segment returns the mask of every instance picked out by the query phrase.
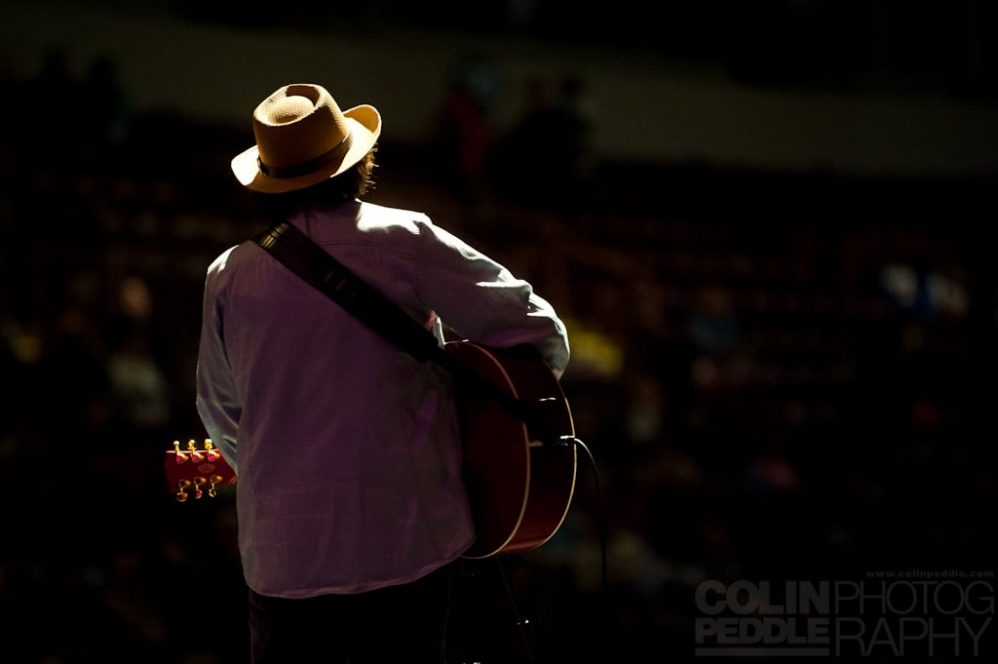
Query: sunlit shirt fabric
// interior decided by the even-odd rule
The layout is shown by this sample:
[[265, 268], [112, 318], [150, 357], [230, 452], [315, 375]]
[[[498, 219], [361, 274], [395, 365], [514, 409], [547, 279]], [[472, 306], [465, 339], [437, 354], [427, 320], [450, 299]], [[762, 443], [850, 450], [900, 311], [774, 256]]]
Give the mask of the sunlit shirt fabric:
[[[421, 364], [384, 340], [250, 241], [223, 252], [210, 266], [206, 278], [197, 377], [197, 409], [208, 433], [238, 474], [236, 497], [241, 560], [247, 585], [260, 594], [292, 598], [334, 593], [355, 593], [414, 580], [458, 557], [473, 542], [473, 530], [460, 469], [460, 444], [448, 375], [431, 363]], [[565, 328], [551, 307], [522, 280], [419, 213], [354, 202], [332, 210], [302, 213], [290, 220], [367, 283], [383, 293], [443, 340], [441, 319], [463, 338], [501, 348], [524, 343], [535, 345], [558, 375], [569, 361]]]

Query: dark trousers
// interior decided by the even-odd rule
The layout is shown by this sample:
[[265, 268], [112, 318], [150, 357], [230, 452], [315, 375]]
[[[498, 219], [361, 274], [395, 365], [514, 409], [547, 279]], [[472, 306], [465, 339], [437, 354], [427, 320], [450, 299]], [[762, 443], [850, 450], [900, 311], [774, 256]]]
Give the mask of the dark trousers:
[[449, 564], [414, 582], [351, 595], [330, 595], [301, 599], [287, 599], [262, 596], [251, 590], [249, 594], [251, 652], [253, 664], [317, 663], [386, 664], [394, 662], [438, 664], [446, 661], [446, 635], [451, 589], [456, 573], [456, 564]]

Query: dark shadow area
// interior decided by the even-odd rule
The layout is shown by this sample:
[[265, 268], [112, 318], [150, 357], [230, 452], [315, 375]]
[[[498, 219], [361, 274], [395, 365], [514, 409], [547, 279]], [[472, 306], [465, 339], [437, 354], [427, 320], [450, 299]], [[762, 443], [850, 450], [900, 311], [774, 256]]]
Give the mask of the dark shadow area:
[[[430, 147], [383, 143], [375, 202], [424, 210], [441, 226], [459, 231], [547, 295], [569, 323], [574, 357], [563, 382], [580, 434], [600, 465], [602, 504], [583, 462], [573, 509], [556, 537], [537, 552], [508, 557], [504, 567], [541, 661], [652, 661], [693, 655], [694, 590], [707, 579], [857, 579], [874, 570], [993, 570], [996, 552], [992, 508], [998, 500], [994, 389], [998, 358], [998, 298], [994, 251], [982, 231], [997, 217], [994, 178], [870, 179], [831, 173], [746, 172], [698, 164], [588, 162], [580, 168], [582, 122], [563, 105], [533, 116], [473, 159], [471, 172], [436, 168]], [[68, 80], [55, 53], [37, 81], [9, 81], [45, 98], [40, 108], [55, 108], [93, 93], [107, 105], [96, 124], [71, 115], [4, 118], [0, 149], [0, 356], [0, 504], [7, 533], [0, 555], [0, 614], [8, 644], [31, 662], [244, 662], [247, 643], [245, 595], [236, 547], [233, 495], [179, 505], [164, 484], [161, 461], [172, 440], [204, 437], [194, 407], [194, 377], [204, 272], [216, 254], [252, 235], [262, 224], [228, 170], [228, 160], [251, 143], [246, 133], [169, 115], [134, 115], [115, 88], [112, 63], [95, 64], [90, 86]], [[496, 577], [476, 577], [490, 601], [476, 621], [486, 661], [520, 661], [523, 655]], [[542, 187], [504, 148], [534, 139], [537, 124], [568, 128]], [[609, 585], [600, 587], [599, 509], [606, 511]], [[475, 115], [463, 91], [455, 88], [451, 112]], [[565, 80], [561, 92], [570, 100], [581, 82]]]

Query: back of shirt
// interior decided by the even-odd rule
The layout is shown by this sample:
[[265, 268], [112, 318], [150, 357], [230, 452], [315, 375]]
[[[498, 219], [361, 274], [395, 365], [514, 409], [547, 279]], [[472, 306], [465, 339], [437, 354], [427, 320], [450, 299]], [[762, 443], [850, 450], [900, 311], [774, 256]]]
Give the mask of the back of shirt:
[[[460, 443], [449, 379], [437, 366], [417, 362], [370, 330], [249, 241], [222, 254], [207, 274], [198, 373], [198, 410], [209, 434], [239, 474], [237, 493], [240, 549], [247, 585], [260, 594], [287, 597], [358, 592], [413, 580], [458, 557], [474, 539], [460, 468]], [[488, 345], [536, 344], [556, 372], [562, 370], [569, 357], [564, 328], [550, 306], [525, 282], [418, 213], [355, 202], [330, 210], [308, 212], [290, 220], [344, 265], [442, 338], [439, 315], [461, 336]]]

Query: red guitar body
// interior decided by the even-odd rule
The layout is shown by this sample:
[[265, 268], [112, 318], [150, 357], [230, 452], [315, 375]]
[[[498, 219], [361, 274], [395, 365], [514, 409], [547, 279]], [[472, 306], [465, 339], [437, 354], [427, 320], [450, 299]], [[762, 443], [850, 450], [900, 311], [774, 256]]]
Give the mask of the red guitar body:
[[[558, 530], [568, 511], [574, 491], [577, 459], [575, 445], [542, 444], [526, 425], [472, 381], [455, 378], [455, 394], [462, 433], [464, 473], [476, 531], [476, 541], [464, 556], [468, 558], [481, 558], [503, 553], [529, 550], [542, 545]], [[541, 429], [563, 436], [574, 436], [574, 427], [569, 407], [558, 381], [534, 348], [524, 346], [508, 349], [487, 348], [468, 342], [450, 342], [445, 347], [448, 353], [512, 396], [528, 404]]]

